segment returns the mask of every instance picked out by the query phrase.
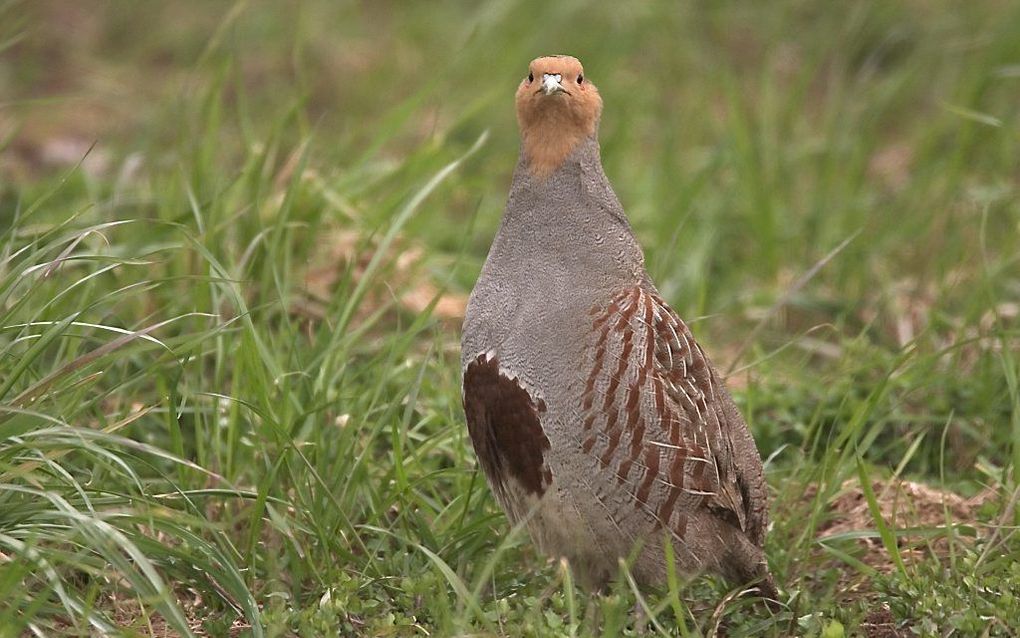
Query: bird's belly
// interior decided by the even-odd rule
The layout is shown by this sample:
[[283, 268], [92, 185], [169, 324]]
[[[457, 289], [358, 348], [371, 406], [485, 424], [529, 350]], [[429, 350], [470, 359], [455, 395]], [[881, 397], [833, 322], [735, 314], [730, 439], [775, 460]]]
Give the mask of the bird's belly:
[[555, 482], [542, 497], [520, 493], [511, 507], [524, 514], [525, 525], [532, 540], [543, 554], [566, 559], [573, 572], [584, 585], [591, 588], [602, 587], [615, 573], [619, 554], [607, 539], [598, 537], [577, 508], [572, 495], [563, 485]]

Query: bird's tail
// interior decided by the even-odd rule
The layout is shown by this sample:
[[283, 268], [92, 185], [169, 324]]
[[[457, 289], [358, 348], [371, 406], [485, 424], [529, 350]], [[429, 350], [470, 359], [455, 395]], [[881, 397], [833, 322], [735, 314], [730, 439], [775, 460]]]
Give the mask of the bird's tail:
[[741, 534], [737, 534], [738, 540], [724, 559], [722, 564], [723, 572], [727, 579], [736, 584], [744, 585], [749, 587], [748, 594], [760, 596], [768, 607], [774, 611], [782, 608], [778, 589], [769, 568], [763, 551]]

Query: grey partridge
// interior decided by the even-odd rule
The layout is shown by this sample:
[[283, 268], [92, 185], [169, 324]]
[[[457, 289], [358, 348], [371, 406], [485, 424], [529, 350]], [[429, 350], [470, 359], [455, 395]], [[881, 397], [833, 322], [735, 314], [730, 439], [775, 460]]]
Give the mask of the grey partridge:
[[680, 575], [715, 572], [738, 585], [755, 584], [764, 597], [775, 599], [777, 592], [762, 549], [769, 517], [762, 463], [753, 438], [719, 376], [685, 324], [660, 296], [645, 270], [643, 254], [602, 167], [597, 133], [603, 102], [577, 59], [565, 55], [534, 59], [515, 96], [522, 143], [504, 215], [468, 304], [462, 337], [463, 401], [471, 441], [493, 494], [512, 522], [524, 521], [533, 540], [544, 553], [566, 557], [582, 583], [599, 588], [617, 573], [620, 558], [635, 557], [630, 570], [640, 584], [662, 584], [667, 574], [665, 543], [669, 543]]

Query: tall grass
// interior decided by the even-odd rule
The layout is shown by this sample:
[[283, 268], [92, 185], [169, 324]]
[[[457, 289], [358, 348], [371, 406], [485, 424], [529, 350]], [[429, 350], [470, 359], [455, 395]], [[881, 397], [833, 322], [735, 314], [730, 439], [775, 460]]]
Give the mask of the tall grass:
[[[862, 631], [887, 607], [897, 626], [956, 635], [1007, 634], [1020, 612], [1015, 468], [1020, 458], [1020, 208], [1017, 204], [1020, 12], [1006, 2], [927, 6], [861, 3], [823, 8], [803, 0], [764, 4], [589, 6], [585, 3], [343, 4], [308, 0], [294, 5], [6, 3], [0, 39], [1, 126], [0, 227], [0, 635], [151, 634], [168, 629], [180, 635], [707, 635], [837, 635]], [[762, 450], [775, 497], [769, 556], [790, 608], [772, 616], [712, 581], [674, 573], [664, 591], [639, 591], [624, 570], [605, 596], [582, 591], [561, 563], [544, 561], [495, 508], [465, 439], [460, 404], [457, 319], [438, 309], [469, 291], [498, 220], [517, 150], [510, 95], [528, 60], [549, 51], [578, 54], [606, 102], [601, 134], [606, 169], [632, 219], [659, 287], [724, 369]], [[871, 488], [892, 474], [970, 496], [983, 495], [973, 517], [905, 531], [887, 519], [888, 490]], [[869, 518], [857, 530], [827, 535], [834, 503], [858, 482]], [[78, 166], [47, 159], [53, 141], [85, 142]]]

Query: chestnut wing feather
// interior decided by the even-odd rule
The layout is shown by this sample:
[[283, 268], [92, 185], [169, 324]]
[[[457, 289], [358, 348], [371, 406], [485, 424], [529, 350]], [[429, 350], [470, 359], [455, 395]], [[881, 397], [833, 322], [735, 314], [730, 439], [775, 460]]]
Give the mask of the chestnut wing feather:
[[703, 351], [685, 325], [648, 282], [619, 293], [606, 307], [593, 309], [594, 344], [582, 400], [583, 430], [582, 451], [595, 456], [603, 469], [612, 468], [619, 483], [629, 490], [637, 505], [654, 515], [658, 522], [682, 538], [685, 532], [689, 513], [702, 507], [747, 533], [754, 543], [761, 545], [767, 518], [763, 497], [764, 483], [761, 475], [744, 477], [740, 461], [749, 441], [752, 453], [757, 454], [743, 422]]
[[542, 496], [552, 480], [552, 474], [543, 457], [551, 445], [541, 425], [541, 418], [546, 409], [545, 401], [534, 397], [519, 382], [501, 371], [497, 358], [480, 355], [465, 368], [463, 377], [464, 407], [470, 438], [481, 465], [498, 499], [505, 505], [507, 497], [508, 483], [511, 479], [526, 493]]

